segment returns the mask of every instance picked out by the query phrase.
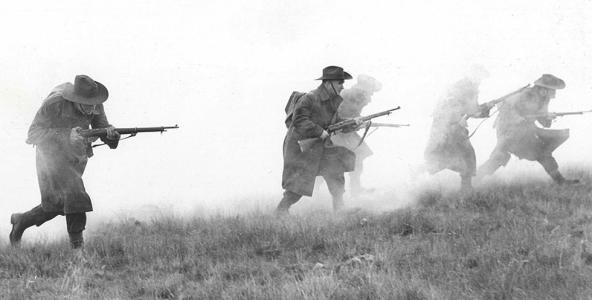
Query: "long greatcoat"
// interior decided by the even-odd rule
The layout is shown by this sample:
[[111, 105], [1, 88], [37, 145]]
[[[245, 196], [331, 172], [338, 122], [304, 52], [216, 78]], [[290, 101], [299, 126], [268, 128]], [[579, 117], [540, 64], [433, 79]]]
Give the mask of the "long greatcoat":
[[[341, 94], [343, 100], [338, 109], [338, 116], [341, 118], [353, 118], [361, 116], [362, 109], [370, 102], [369, 95], [362, 90], [363, 89], [353, 88], [344, 90]], [[373, 153], [365, 141], [360, 144], [362, 138], [356, 131], [351, 132], [339, 133], [331, 137], [332, 142], [336, 145], [345, 147], [355, 153], [357, 161], [360, 162], [367, 157], [372, 155]]]
[[[43, 102], [30, 126], [26, 143], [36, 145], [36, 164], [38, 180], [41, 196], [41, 204], [44, 211], [68, 214], [92, 211], [92, 205], [91, 200], [85, 189], [82, 178], [88, 158], [93, 155], [91, 144], [88, 140], [82, 148], [70, 145], [70, 133], [72, 128], [79, 127], [83, 129], [94, 128], [102, 128], [110, 126], [105, 115], [103, 104], [97, 105], [95, 113], [91, 115], [84, 115], [77, 109], [76, 104], [63, 98], [61, 92], [64, 85], [60, 85], [53, 90]], [[112, 149], [117, 147], [118, 141], [104, 140]]]
[[517, 156], [521, 159], [525, 159], [534, 161], [544, 156], [551, 155], [552, 152], [569, 138], [569, 129], [552, 130], [540, 128], [534, 123], [537, 122], [547, 129], [551, 124], [551, 119], [544, 117], [533, 117], [533, 115], [543, 115], [548, 113], [549, 98], [538, 95], [532, 87], [509, 98], [500, 104], [499, 114], [494, 125], [497, 131], [497, 143], [495, 151], [508, 152]]
[[353, 171], [355, 162], [355, 154], [346, 148], [332, 145], [330, 139], [315, 143], [312, 148], [304, 152], [301, 151], [298, 141], [303, 139], [319, 137], [328, 126], [340, 120], [336, 114], [338, 108], [343, 99], [339, 96], [332, 96], [322, 85], [301, 97], [295, 107], [292, 119], [292, 123], [288, 129], [283, 146], [284, 166], [282, 180], [282, 187], [286, 190], [302, 195], [311, 196], [314, 188], [315, 177], [321, 174], [341, 174]]
[[476, 157], [474, 149], [469, 139], [469, 133], [466, 121], [467, 115], [474, 117], [487, 117], [488, 111], [485, 107], [478, 104], [478, 96], [479, 92], [477, 84], [468, 79], [462, 79], [454, 84], [447, 92], [445, 96], [439, 102], [433, 114], [433, 121], [429, 140], [424, 155], [430, 173], [435, 173], [444, 169], [449, 169], [464, 175], [474, 176], [476, 172]]

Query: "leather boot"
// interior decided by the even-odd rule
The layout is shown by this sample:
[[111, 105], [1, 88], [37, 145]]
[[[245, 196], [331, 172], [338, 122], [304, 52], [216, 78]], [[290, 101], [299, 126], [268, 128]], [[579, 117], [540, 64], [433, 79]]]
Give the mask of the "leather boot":
[[557, 170], [549, 172], [549, 174], [551, 177], [555, 182], [556, 183], [560, 185], [569, 184], [575, 184], [579, 183], [579, 180], [575, 179], [565, 179], [561, 173]]
[[334, 212], [338, 212], [344, 209], [344, 207], [343, 196], [333, 196], [332, 201], [333, 199], [333, 208]]
[[302, 196], [298, 194], [289, 191], [285, 191], [282, 199], [278, 205], [275, 211], [275, 215], [279, 217], [289, 215], [289, 210], [290, 206], [297, 202]]
[[77, 233], [69, 233], [70, 244], [71, 244], [72, 249], [80, 249], [82, 248], [84, 243], [83, 234], [84, 233], [81, 232]]
[[10, 244], [13, 246], [18, 246], [20, 243], [20, 241], [25, 230], [25, 229], [29, 227], [30, 226], [25, 226], [22, 213], [15, 213], [11, 215], [10, 221], [12, 225], [12, 229], [9, 235]]

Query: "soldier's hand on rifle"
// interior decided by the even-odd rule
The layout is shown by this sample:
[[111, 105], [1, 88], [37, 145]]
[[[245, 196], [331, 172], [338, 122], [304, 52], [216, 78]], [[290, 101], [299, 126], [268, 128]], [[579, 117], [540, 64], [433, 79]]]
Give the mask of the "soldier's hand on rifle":
[[362, 117], [356, 117], [352, 120], [354, 120], [356, 124], [356, 126], [359, 126], [363, 124], [364, 123], [364, 119], [363, 121]]
[[82, 129], [81, 127], [74, 127], [76, 128], [72, 128], [70, 135], [70, 143], [73, 145], [77, 145], [81, 146], [88, 142], [92, 143], [98, 139], [98, 137], [85, 137], [80, 134], [80, 133]]
[[325, 139], [329, 137], [331, 135], [325, 130], [323, 130], [322, 135], [321, 133], [320, 138], [324, 140]]
[[479, 113], [477, 117], [485, 118], [490, 116], [490, 112], [491, 110], [495, 105], [496, 104], [486, 103], [483, 106], [483, 104], [479, 106]]
[[119, 132], [116, 131], [114, 126], [110, 126], [105, 128], [107, 133], [106, 135], [107, 139], [112, 140], [118, 140], [120, 139], [120, 135]]
[[71, 129], [70, 136], [70, 144], [75, 145], [82, 143], [83, 143], [85, 138], [80, 134], [81, 127], [75, 127]]

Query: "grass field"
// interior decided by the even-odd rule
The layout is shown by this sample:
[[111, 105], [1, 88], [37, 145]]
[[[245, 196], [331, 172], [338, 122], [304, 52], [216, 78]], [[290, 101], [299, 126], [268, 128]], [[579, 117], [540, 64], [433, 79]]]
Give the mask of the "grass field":
[[576, 186], [555, 186], [546, 181], [515, 183], [499, 183], [468, 195], [442, 194], [435, 191], [424, 191], [412, 207], [384, 213], [374, 213], [358, 210], [334, 215], [326, 210], [278, 219], [267, 213], [252, 213], [235, 217], [217, 216], [181, 220], [170, 216], [147, 221], [125, 220], [90, 228], [84, 254], [71, 252], [65, 240], [40, 243], [25, 242], [20, 250], [4, 245], [0, 255], [0, 287], [2, 298], [19, 299], [73, 299], [90, 298], [123, 299], [367, 299], [592, 299], [592, 244], [589, 240], [592, 230], [592, 182], [589, 173], [579, 172], [577, 176], [583, 178], [583, 183]]

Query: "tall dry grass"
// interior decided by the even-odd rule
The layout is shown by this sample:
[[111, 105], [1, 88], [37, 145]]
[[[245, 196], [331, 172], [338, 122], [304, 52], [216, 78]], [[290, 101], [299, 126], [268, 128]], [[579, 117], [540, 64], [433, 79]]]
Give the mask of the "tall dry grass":
[[464, 195], [425, 191], [413, 207], [379, 214], [357, 210], [335, 215], [325, 210], [278, 220], [270, 214], [255, 212], [247, 215], [232, 217], [217, 216], [182, 220], [170, 215], [146, 222], [129, 219], [105, 223], [89, 232], [83, 255], [69, 250], [66, 241], [24, 244], [20, 250], [4, 245], [0, 255], [0, 288], [3, 298], [18, 299], [137, 299], [155, 298], [174, 299], [592, 299], [592, 245], [589, 240], [592, 233], [592, 185], [588, 172], [578, 172], [584, 181], [578, 186], [558, 186], [543, 182], [501, 183]]

